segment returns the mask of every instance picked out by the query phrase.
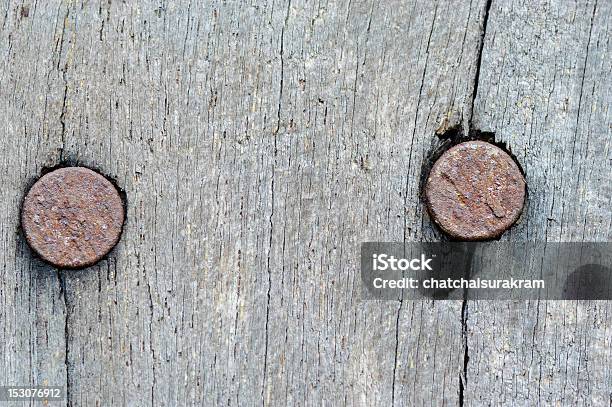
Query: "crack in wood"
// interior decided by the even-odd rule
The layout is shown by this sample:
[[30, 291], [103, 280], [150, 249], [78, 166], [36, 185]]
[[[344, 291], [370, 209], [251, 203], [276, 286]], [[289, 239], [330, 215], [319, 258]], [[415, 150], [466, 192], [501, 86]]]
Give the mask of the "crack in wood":
[[71, 383], [72, 362], [70, 360], [70, 331], [69, 333], [70, 325], [70, 306], [67, 294], [65, 277], [62, 270], [56, 269], [55, 270], [58, 281], [60, 290], [60, 298], [62, 298], [65, 310], [64, 317], [64, 324], [65, 360], [64, 360], [66, 371], [66, 406], [72, 406], [70, 382]]
[[[463, 407], [466, 388], [468, 383], [467, 380], [469, 357], [469, 351], [467, 331], [468, 331], [468, 288], [463, 290], [463, 296], [461, 312], [461, 330], [463, 346], [463, 370], [459, 380], [459, 405]], [[474, 109], [480, 76], [480, 71], [482, 62], [484, 46], [492, 0], [487, 0], [485, 5], [483, 21], [476, 66], [476, 70], [474, 78], [473, 89], [470, 111], [470, 115], [467, 127], [467, 135], [473, 131], [473, 121]]]

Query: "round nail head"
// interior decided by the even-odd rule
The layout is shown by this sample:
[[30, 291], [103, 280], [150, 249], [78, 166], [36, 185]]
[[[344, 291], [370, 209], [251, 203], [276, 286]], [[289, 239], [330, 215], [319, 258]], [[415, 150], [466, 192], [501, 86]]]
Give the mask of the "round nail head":
[[470, 241], [492, 239], [498, 237], [516, 222], [520, 215], [524, 205], [526, 189], [525, 179], [517, 165], [506, 152], [492, 144], [481, 141], [467, 141], [450, 148], [434, 163], [425, 186], [425, 198], [429, 213], [434, 221], [440, 228], [454, 239]]
[[33, 250], [44, 260], [59, 268], [83, 268], [94, 264], [104, 257], [116, 244], [120, 237], [125, 216], [123, 202], [117, 190], [112, 183], [103, 176], [89, 169], [82, 167], [68, 167], [55, 170], [43, 176], [34, 184], [25, 197], [21, 218], [22, 226], [26, 239]]

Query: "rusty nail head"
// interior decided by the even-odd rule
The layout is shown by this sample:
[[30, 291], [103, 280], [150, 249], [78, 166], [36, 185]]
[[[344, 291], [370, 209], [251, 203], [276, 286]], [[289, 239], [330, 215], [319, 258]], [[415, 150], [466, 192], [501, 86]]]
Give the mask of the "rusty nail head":
[[116, 244], [120, 237], [125, 216], [123, 202], [115, 186], [103, 176], [89, 169], [82, 167], [68, 167], [55, 170], [41, 177], [31, 188], [24, 201], [21, 217], [22, 227], [29, 245], [41, 258], [59, 268], [83, 268], [94, 264], [104, 257]]
[[467, 141], [450, 148], [435, 162], [425, 185], [425, 199], [431, 217], [442, 230], [455, 239], [472, 241], [492, 239], [497, 237], [514, 224], [521, 214], [524, 204], [526, 188], [525, 180], [517, 165], [507, 153], [492, 144], [481, 141]]

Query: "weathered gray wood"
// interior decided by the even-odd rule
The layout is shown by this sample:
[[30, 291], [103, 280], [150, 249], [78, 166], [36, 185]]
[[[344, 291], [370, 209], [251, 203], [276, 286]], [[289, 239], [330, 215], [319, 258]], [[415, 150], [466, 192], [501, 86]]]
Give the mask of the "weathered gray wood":
[[[601, 405], [610, 389], [610, 305], [598, 303], [371, 302], [359, 300], [359, 244], [365, 240], [437, 240], [418, 197], [421, 164], [435, 141], [435, 131], [460, 126], [494, 131], [511, 146], [527, 170], [530, 189], [528, 215], [506, 239], [603, 240], [610, 239], [609, 56], [609, 5], [559, 5], [547, 11], [507, 2], [364, 2], [238, 2], [49, 2], [31, 5], [25, 18], [18, 3], [2, 3], [0, 45], [4, 58], [0, 81], [3, 165], [2, 257], [5, 262], [0, 290], [0, 340], [13, 346], [5, 355], [0, 384], [68, 383], [70, 405], [292, 404], [407, 405], [572, 404]], [[44, 166], [63, 161], [91, 166], [113, 176], [128, 196], [128, 219], [121, 243], [105, 262], [84, 271], [57, 271], [34, 260], [18, 235], [18, 205], [29, 180]], [[590, 167], [593, 156], [604, 164]], [[472, 110], [475, 82], [479, 91]]]
[[317, 404], [322, 402], [423, 404], [431, 398], [456, 404], [461, 361], [459, 304], [359, 303], [357, 277], [359, 242], [369, 239], [420, 239], [422, 208], [413, 206], [405, 219], [405, 204], [417, 197], [420, 162], [431, 141], [427, 138], [447, 115], [461, 116], [463, 101], [470, 98], [472, 72], [477, 54], [478, 21], [485, 9], [482, 4], [471, 9], [455, 5], [465, 24], [452, 25], [447, 6], [400, 4], [380, 9], [375, 3], [295, 4], [212, 4], [202, 9], [184, 4], [159, 8], [118, 4], [71, 6], [66, 13], [67, 28], [60, 57], [67, 83], [63, 157], [106, 170], [126, 189], [129, 199], [129, 219], [122, 244], [108, 261], [86, 272], [64, 273], [68, 305], [68, 379], [72, 404], [112, 403], [177, 405], [202, 400], [219, 403]]
[[[612, 4], [606, 1], [550, 4], [546, 2], [509, 2], [493, 2], [488, 19], [474, 112], [474, 124], [482, 130], [495, 132], [498, 140], [506, 142], [518, 157], [526, 172], [529, 186], [529, 206], [522, 222], [505, 238], [524, 241], [608, 241], [612, 238], [611, 189], [612, 160], [610, 122], [612, 66], [609, 32]], [[468, 349], [466, 404], [485, 405], [504, 403], [519, 405], [582, 405], [603, 406], [612, 403], [612, 309], [609, 302], [470, 302], [467, 309]]]
[[[114, 403], [178, 405], [203, 401], [219, 404], [426, 404], [457, 404], [462, 367], [460, 303], [360, 303], [358, 276], [359, 242], [369, 239], [421, 239], [422, 208], [416, 202], [421, 159], [429, 148], [433, 132], [443, 120], [461, 120], [463, 101], [470, 100], [483, 4], [463, 5], [394, 4], [383, 8], [372, 2], [315, 3], [279, 2], [256, 5], [213, 3], [201, 8], [187, 3], [159, 8], [117, 4], [77, 8], [67, 15], [75, 29], [61, 59], [67, 63], [66, 155], [114, 174], [129, 196], [129, 220], [121, 247], [110, 261], [88, 272], [67, 275], [71, 401], [76, 404], [110, 401]], [[463, 24], [452, 24], [458, 13]]]
[[0, 385], [29, 385], [34, 383], [66, 387], [65, 305], [57, 274], [31, 257], [19, 231], [19, 208], [27, 186], [40, 172], [42, 166], [57, 162], [62, 133], [61, 114], [64, 97], [64, 83], [57, 51], [62, 42], [64, 5], [43, 4], [33, 5], [3, 3], [0, 7], [0, 238], [0, 373]]

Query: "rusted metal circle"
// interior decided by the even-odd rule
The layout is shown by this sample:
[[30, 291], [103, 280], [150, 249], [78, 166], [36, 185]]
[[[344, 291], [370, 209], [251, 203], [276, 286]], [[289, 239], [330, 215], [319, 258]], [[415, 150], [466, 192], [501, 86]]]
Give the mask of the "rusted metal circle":
[[468, 141], [457, 145], [445, 152], [435, 163], [425, 184], [425, 199], [431, 216], [440, 228], [452, 237], [461, 240], [483, 240], [496, 238], [516, 222], [520, 215], [525, 201], [526, 185], [525, 180], [517, 165], [508, 154], [501, 149], [489, 143], [481, 141]]
[[69, 167], [56, 170], [41, 177], [32, 187], [25, 198], [22, 210], [22, 227], [29, 245], [43, 259], [59, 268], [81, 268], [92, 265], [105, 256], [116, 244], [120, 237], [125, 216], [123, 202], [115, 186], [101, 175], [89, 169], [81, 167]]

